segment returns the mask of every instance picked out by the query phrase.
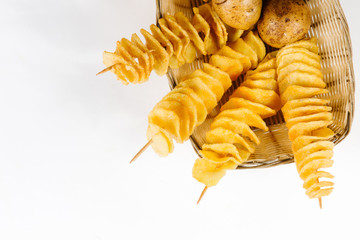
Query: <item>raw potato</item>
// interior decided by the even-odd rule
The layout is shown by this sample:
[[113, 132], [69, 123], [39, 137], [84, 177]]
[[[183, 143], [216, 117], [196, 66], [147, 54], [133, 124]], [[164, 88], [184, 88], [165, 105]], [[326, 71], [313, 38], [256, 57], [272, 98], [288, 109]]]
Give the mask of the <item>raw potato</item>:
[[303, 38], [308, 31], [310, 27], [311, 19], [310, 11], [306, 3], [302, 0], [270, 0], [266, 2], [265, 1], [262, 15], [257, 25], [259, 34], [263, 41], [269, 45], [276, 48], [280, 48], [290, 43], [294, 42]]
[[213, 0], [212, 5], [215, 11], [219, 16], [223, 22], [232, 27], [237, 29], [246, 30], [250, 29], [258, 21], [261, 14], [262, 0]]

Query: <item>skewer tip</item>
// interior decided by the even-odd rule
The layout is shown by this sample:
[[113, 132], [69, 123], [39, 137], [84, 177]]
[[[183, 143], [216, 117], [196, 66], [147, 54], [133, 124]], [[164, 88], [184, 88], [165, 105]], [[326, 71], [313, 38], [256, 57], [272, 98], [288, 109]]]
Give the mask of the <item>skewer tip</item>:
[[102, 70], [95, 75], [97, 76], [111, 70], [114, 65], [110, 66]]
[[208, 186], [205, 186], [202, 192], [201, 193], [201, 194], [197, 202], [198, 205], [199, 203], [203, 197], [208, 188]]
[[318, 198], [319, 204], [320, 209], [322, 209], [322, 198], [320, 198], [322, 197]]
[[152, 139], [150, 139], [138, 152], [131, 160], [129, 163], [130, 164], [136, 160], [149, 146], [152, 142]]

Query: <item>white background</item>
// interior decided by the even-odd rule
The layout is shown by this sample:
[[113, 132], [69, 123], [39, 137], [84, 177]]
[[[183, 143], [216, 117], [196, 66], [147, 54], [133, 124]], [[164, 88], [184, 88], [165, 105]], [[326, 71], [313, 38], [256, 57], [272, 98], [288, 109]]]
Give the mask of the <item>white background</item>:
[[[196, 156], [190, 144], [176, 145], [174, 153], [165, 159], [157, 157], [150, 148], [131, 166], [128, 161], [146, 141], [147, 114], [161, 97], [169, 91], [166, 77], [158, 77], [154, 72], [146, 84], [123, 86], [110, 72], [96, 78], [95, 73], [102, 69], [102, 51], [114, 49], [116, 40], [126, 37], [155, 22], [155, 1], [144, 0], [132, 1], [126, 0], [22, 1], [2, 1], [0, 12], [0, 113], [0, 240], [27, 239], [105, 240], [126, 239], [329, 239], [360, 239], [360, 196], [359, 192], [360, 176], [359, 150], [360, 134], [359, 115], [357, 111], [350, 135], [335, 148], [335, 164], [331, 171], [335, 176], [336, 189], [330, 196], [323, 199], [323, 210], [319, 209], [317, 200], [309, 200], [304, 193], [301, 182], [293, 164], [267, 169], [229, 172], [216, 187], [209, 189], [201, 203], [195, 204], [203, 186], [191, 177], [192, 166]], [[341, 0], [349, 24], [353, 45], [355, 75], [359, 77], [359, 29], [360, 15], [358, 11], [360, 5], [357, 1]], [[359, 100], [355, 107], [359, 110]]]

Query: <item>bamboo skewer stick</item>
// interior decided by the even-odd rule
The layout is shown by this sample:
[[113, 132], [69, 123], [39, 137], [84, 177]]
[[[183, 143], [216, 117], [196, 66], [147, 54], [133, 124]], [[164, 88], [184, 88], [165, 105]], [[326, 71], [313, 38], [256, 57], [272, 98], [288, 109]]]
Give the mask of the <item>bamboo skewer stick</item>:
[[112, 65], [102, 70], [95, 75], [97, 76], [106, 72], [110, 71], [114, 65]]
[[138, 158], [145, 150], [149, 147], [153, 140], [151, 138], [139, 151], [131, 160], [129, 163], [130, 163], [130, 164]]
[[209, 187], [205, 186], [202, 192], [201, 193], [201, 194], [197, 202], [198, 205], [199, 203], [203, 197], [208, 188]]

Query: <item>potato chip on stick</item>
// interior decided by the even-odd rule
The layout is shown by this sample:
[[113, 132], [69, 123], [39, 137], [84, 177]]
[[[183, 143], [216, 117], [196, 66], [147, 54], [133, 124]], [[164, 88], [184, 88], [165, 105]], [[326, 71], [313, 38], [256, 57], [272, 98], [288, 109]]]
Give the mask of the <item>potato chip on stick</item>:
[[320, 59], [315, 37], [290, 44], [279, 50], [277, 57], [277, 71], [279, 74], [279, 85], [282, 103], [283, 105], [282, 110], [289, 132], [289, 138], [292, 142], [292, 148], [297, 169], [301, 179], [305, 181], [303, 185], [309, 198], [318, 198], [320, 207], [322, 209], [322, 197], [329, 195], [333, 190], [333, 182], [319, 179], [332, 179], [333, 175], [319, 169], [331, 167], [333, 164], [332, 158], [334, 144], [329, 140], [335, 133], [327, 127], [332, 123], [331, 107], [327, 106], [329, 100], [318, 98], [318, 95], [327, 93], [326, 86], [321, 71]]
[[[153, 24], [150, 27], [151, 33], [144, 29], [139, 30], [147, 43], [145, 45], [136, 34], [132, 35], [131, 41], [124, 39], [118, 41], [116, 49], [114, 53], [105, 52], [103, 56], [103, 61], [106, 68], [96, 75], [109, 71], [113, 71], [125, 86], [129, 83], [141, 83], [148, 80], [151, 72], [153, 68], [158, 75], [164, 75], [168, 70], [168, 68], [178, 68], [186, 63], [190, 63], [195, 60], [197, 51], [203, 55], [212, 54], [223, 47], [227, 41], [227, 32], [224, 24], [213, 10], [207, 3], [194, 9], [194, 16], [191, 21], [185, 17], [183, 13], [179, 12], [174, 15], [166, 15], [162, 18], [158, 20], [159, 27]], [[115, 57], [122, 58], [121, 63]]]
[[[234, 92], [230, 97], [229, 101], [221, 107], [221, 111], [215, 118], [210, 127], [210, 129], [206, 134], [206, 144], [203, 145], [200, 154], [203, 157], [196, 160], [193, 169], [193, 177], [205, 185], [205, 187], [199, 198], [198, 203], [204, 195], [205, 191], [210, 187], [216, 185], [225, 174], [227, 170], [235, 169], [240, 164], [246, 161], [255, 150], [255, 146], [261, 143], [252, 128], [253, 127], [267, 131], [268, 129], [263, 119], [275, 115], [281, 106], [280, 98], [277, 92], [277, 86], [269, 86], [268, 82], [263, 80], [264, 73], [273, 70], [273, 75], [267, 75], [268, 79], [276, 82], [276, 74], [274, 60], [277, 54], [271, 53], [258, 65], [259, 70], [248, 71], [245, 77], [245, 81]], [[259, 97], [263, 91], [268, 91], [272, 94], [265, 94], [265, 97]], [[245, 83], [249, 87], [243, 87]]]

